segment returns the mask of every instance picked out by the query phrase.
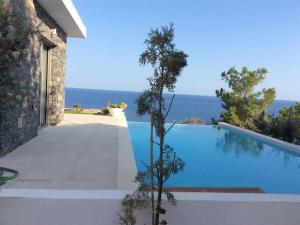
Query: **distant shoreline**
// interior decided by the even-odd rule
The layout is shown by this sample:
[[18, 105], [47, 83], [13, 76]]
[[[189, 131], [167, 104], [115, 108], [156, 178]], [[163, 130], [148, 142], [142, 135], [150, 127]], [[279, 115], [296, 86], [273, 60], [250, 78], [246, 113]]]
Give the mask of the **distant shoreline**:
[[[141, 92], [128, 91], [104, 90], [79, 88], [66, 88], [65, 97], [65, 108], [72, 108], [74, 104], [79, 103], [82, 108], [91, 109], [101, 109], [107, 106], [107, 102], [115, 103], [124, 102], [129, 105], [126, 111], [126, 116], [129, 121], [149, 121], [149, 116], [145, 116], [141, 117], [136, 114], [137, 109], [136, 106], [136, 100]], [[208, 123], [210, 122], [212, 118], [217, 119], [219, 118], [222, 111], [221, 101], [215, 96], [192, 95], [176, 94], [176, 96], [171, 110], [167, 119], [167, 122], [180, 121], [192, 118], [198, 118]], [[288, 107], [294, 104], [296, 101], [275, 100], [272, 106], [269, 108], [268, 113], [278, 115], [279, 110], [283, 107]], [[172, 96], [170, 93], [165, 96], [166, 107], [170, 103]]]

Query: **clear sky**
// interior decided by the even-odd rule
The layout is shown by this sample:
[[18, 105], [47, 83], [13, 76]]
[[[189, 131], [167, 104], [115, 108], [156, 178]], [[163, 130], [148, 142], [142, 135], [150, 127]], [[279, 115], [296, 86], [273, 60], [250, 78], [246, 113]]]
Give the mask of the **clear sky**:
[[188, 65], [178, 82], [176, 89], [176, 93], [206, 95], [215, 95], [215, 90], [225, 85], [220, 78], [221, 72], [234, 65], [239, 69], [243, 66], [253, 69], [264, 66], [269, 72], [266, 79], [261, 87], [276, 87], [277, 99], [300, 100], [300, 0], [104, 0], [73, 0], [87, 28], [88, 34], [87, 39], [69, 39], [68, 52], [67, 87], [73, 87], [116, 90], [143, 91], [147, 86], [146, 78], [151, 74], [150, 68], [138, 66], [138, 57], [145, 47], [143, 43], [150, 29], [163, 25], [167, 25], [171, 22], [175, 23], [176, 34], [175, 41], [178, 49], [185, 51], [189, 56]]

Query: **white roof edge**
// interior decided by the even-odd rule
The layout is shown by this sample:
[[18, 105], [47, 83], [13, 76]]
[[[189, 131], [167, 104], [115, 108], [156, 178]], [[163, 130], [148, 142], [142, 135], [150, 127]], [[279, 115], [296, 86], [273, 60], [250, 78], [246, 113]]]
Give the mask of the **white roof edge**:
[[85, 26], [81, 18], [72, 1], [70, 0], [62, 0], [69, 12], [71, 17], [75, 20], [74, 21], [77, 25], [82, 34], [82, 37], [85, 38], [86, 38], [87, 34], [87, 31]]
[[56, 22], [66, 33], [68, 37], [71, 37], [84, 38], [87, 36], [87, 32], [86, 28], [73, 3], [72, 0], [37, 0], [48, 13]]

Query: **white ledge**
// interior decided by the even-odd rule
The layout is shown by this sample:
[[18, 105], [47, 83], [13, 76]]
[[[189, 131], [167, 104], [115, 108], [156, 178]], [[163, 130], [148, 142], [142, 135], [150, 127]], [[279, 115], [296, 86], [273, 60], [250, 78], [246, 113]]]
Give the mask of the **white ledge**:
[[[72, 190], [50, 189], [2, 189], [0, 192], [0, 197], [13, 198], [23, 198], [46, 199], [82, 199], [115, 200], [119, 200], [123, 199], [126, 194], [134, 192], [131, 190]], [[288, 203], [289, 202], [300, 203], [300, 195], [284, 194], [277, 194], [255, 193], [195, 193], [181, 192], [179, 193], [174, 193], [176, 199], [180, 201], [205, 201], [228, 202], [284, 202]]]
[[66, 33], [68, 37], [86, 38], [87, 34], [86, 28], [79, 15], [76, 9], [71, 0], [37, 0], [48, 13], [57, 23]]

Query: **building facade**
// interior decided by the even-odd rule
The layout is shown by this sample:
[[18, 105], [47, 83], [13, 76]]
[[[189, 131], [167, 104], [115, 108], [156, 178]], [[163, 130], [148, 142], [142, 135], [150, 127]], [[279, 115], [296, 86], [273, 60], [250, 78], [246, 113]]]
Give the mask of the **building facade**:
[[39, 130], [48, 125], [55, 125], [62, 121], [64, 116], [64, 103], [66, 60], [67, 37], [74, 37], [84, 38], [86, 35], [86, 30], [74, 6], [70, 0], [6, 0], [7, 6], [15, 13], [21, 15], [25, 15], [26, 21], [23, 22], [37, 30], [29, 39], [27, 46], [28, 53], [21, 62], [19, 66], [11, 72], [13, 77], [13, 85], [5, 86], [5, 84], [0, 84], [1, 88], [7, 91], [9, 103], [1, 121], [0, 128], [0, 155], [4, 155], [8, 153], [30, 140], [38, 134]]

